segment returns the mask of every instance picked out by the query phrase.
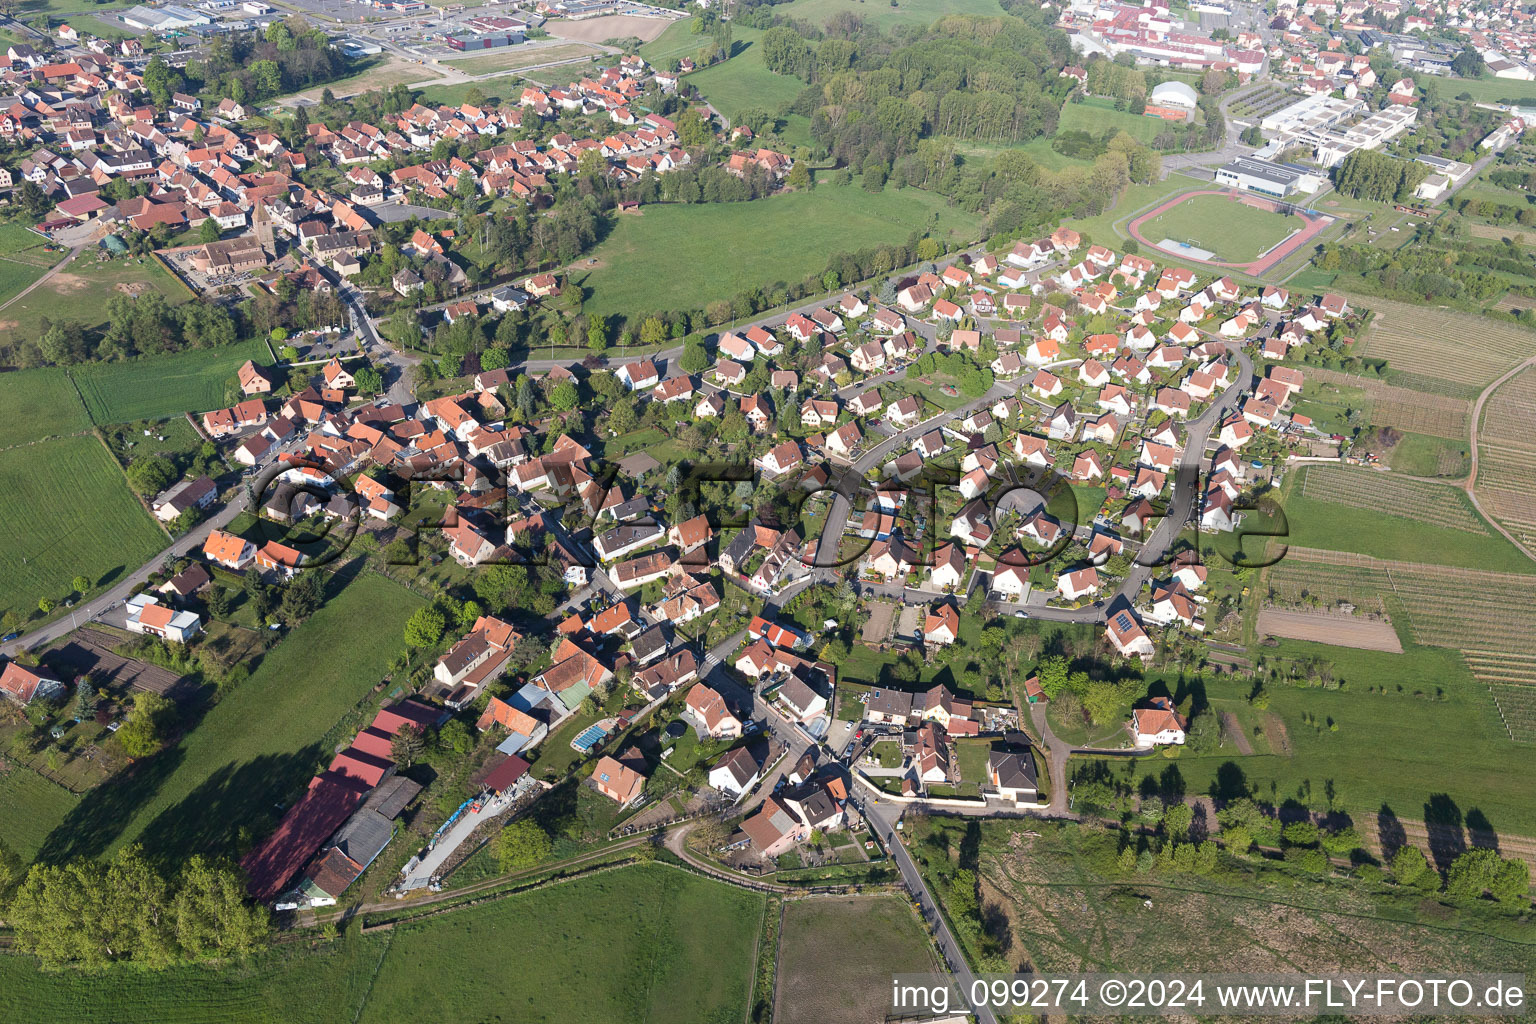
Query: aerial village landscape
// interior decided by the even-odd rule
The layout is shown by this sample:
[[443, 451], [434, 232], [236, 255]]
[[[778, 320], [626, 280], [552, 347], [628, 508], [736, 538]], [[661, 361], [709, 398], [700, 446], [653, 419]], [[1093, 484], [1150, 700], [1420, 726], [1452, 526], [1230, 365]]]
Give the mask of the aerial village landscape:
[[[1520, 767], [1536, 735], [1536, 161], [1536, 30], [1527, 7], [1499, 1], [897, 0], [425, 2], [421, 0], [210, 0], [182, 5], [21, 0], [0, 10], [0, 456], [0, 936], [0, 1020], [446, 1020], [856, 1022], [1117, 1016], [1103, 1005], [997, 1008], [976, 997], [987, 977], [1200, 973], [1520, 976], [1531, 967], [1536, 790]], [[908, 1010], [893, 977], [936, 977], [955, 998]], [[507, 977], [506, 953], [522, 945], [542, 968]]]

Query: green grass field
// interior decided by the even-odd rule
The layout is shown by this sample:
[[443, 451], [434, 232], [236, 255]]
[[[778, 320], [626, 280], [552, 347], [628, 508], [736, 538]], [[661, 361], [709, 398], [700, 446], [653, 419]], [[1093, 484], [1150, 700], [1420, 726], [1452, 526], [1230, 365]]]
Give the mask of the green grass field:
[[13, 340], [17, 337], [35, 337], [42, 334], [42, 319], [75, 321], [88, 328], [98, 327], [106, 322], [108, 300], [117, 290], [117, 285], [148, 284], [163, 293], [171, 304], [176, 305], [190, 298], [187, 289], [153, 259], [124, 257], [98, 262], [94, 254], [87, 251], [44, 284], [0, 312], [0, 339]]
[[64, 256], [63, 252], [48, 252], [43, 247], [46, 243], [44, 239], [17, 223], [0, 224], [0, 263], [0, 303], [7, 301], [37, 280]]
[[818, 25], [823, 25], [838, 13], [849, 13], [885, 31], [900, 25], [928, 25], [945, 15], [964, 14], [999, 16], [1005, 13], [996, 0], [898, 0], [894, 4], [886, 0], [794, 0], [777, 12]]
[[1148, 143], [1168, 125], [1161, 119], [1114, 109], [1112, 100], [1089, 99], [1081, 103], [1067, 103], [1063, 105], [1058, 124], [1058, 132], [1081, 130], [1099, 138], [1108, 130], [1123, 131], [1144, 143]]
[[1408, 433], [1393, 448], [1388, 460], [1393, 470], [1415, 476], [1459, 478], [1466, 476], [1470, 463], [1467, 444], [1425, 434]]
[[1536, 100], [1536, 81], [1527, 81], [1491, 78], [1476, 80], [1431, 78], [1433, 86], [1441, 97], [1451, 98], [1468, 93], [1474, 101], [1495, 103], [1513, 100], [1527, 105]]
[[[686, 18], [674, 22], [657, 38], [641, 45], [639, 54], [650, 64], [663, 65], [667, 61], [696, 55], [704, 46], [707, 40], [692, 31], [693, 20]], [[733, 33], [739, 29], [733, 26]]]
[[[652, 310], [699, 308], [715, 299], [728, 299], [748, 289], [801, 278], [824, 269], [828, 254], [904, 240], [915, 230], [954, 242], [971, 240], [978, 227], [973, 216], [946, 206], [942, 197], [915, 188], [869, 193], [854, 185], [839, 188], [823, 184], [812, 190], [736, 204], [656, 205], [646, 207], [642, 217], [621, 217], [608, 238], [593, 253], [599, 264], [581, 283], [591, 292], [589, 307], [596, 312], [632, 315]], [[721, 252], [731, 252], [731, 259], [719, 259]]]
[[[1384, 509], [1380, 511], [1307, 497], [1294, 481], [1305, 478], [1305, 473], [1296, 473], [1285, 483], [1283, 501], [1288, 530], [1286, 544], [1335, 551], [1352, 551], [1380, 558], [1511, 572], [1536, 572], [1536, 565], [1491, 529], [1481, 535], [1463, 530], [1439, 526]], [[1443, 492], [1450, 489], [1427, 483], [1420, 486]], [[1469, 508], [1463, 498], [1458, 504]]]
[[420, 103], [436, 105], [446, 104], [455, 106], [466, 102], [467, 94], [476, 89], [486, 97], [488, 102], [515, 103], [526, 83], [516, 74], [498, 78], [428, 87], [420, 90]]
[[[1324, 805], [1330, 788], [1338, 805], [1356, 815], [1374, 814], [1385, 802], [1401, 818], [1421, 819], [1425, 802], [1434, 794], [1446, 793], [1464, 812], [1481, 809], [1495, 830], [1524, 835], [1536, 834], [1536, 804], [1529, 781], [1511, 775], [1521, 749], [1510, 742], [1486, 688], [1471, 676], [1457, 652], [1405, 645], [1404, 653], [1395, 655], [1283, 639], [1276, 648], [1265, 648], [1265, 659], [1321, 657], [1332, 663], [1334, 675], [1345, 687], [1331, 690], [1270, 685], [1270, 712], [1283, 723], [1282, 753], [1241, 756], [1233, 752], [1195, 757], [1187, 749], [1174, 763], [1191, 794], [1206, 794], [1220, 777], [1229, 781], [1240, 776], [1262, 799], [1277, 803], [1293, 797], [1310, 806]], [[1209, 679], [1204, 684], [1207, 697], [1219, 708], [1221, 700], [1245, 704], [1251, 682]]]
[[51, 860], [101, 852], [127, 841], [141, 841], [152, 855], [180, 855], [199, 850], [226, 852], [259, 839], [280, 814], [279, 804], [293, 799], [306, 778], [326, 763], [332, 751], [320, 742], [385, 674], [392, 656], [401, 648], [403, 623], [422, 600], [375, 573], [363, 573], [330, 599], [323, 608], [268, 653], [249, 679], [218, 702], [179, 743], [143, 763], [131, 776], [94, 789], [43, 847], [43, 856]]
[[774, 1019], [782, 1024], [854, 1024], [883, 1019], [889, 996], [887, 976], [894, 973], [922, 973], [937, 969], [928, 938], [908, 901], [890, 894], [847, 898], [798, 900], [786, 902], [776, 987]]
[[1299, 219], [1257, 209], [1221, 196], [1204, 195], [1193, 197], [1140, 226], [1140, 232], [1149, 242], [1156, 243], [1165, 238], [1180, 242], [1188, 242], [1215, 253], [1218, 259], [1229, 262], [1244, 262], [1254, 259], [1303, 226]]
[[[659, 865], [627, 868], [398, 929], [359, 1019], [360, 1024], [419, 1022], [424, 1000], [452, 1020], [514, 1020], [599, 1024], [627, 1019], [668, 1024], [740, 1020], [750, 997], [754, 949], [763, 910], [763, 897]], [[530, 969], [507, 972], [507, 951], [515, 947]]]
[[90, 430], [91, 421], [74, 387], [62, 369], [42, 368], [0, 374], [0, 450], [46, 437], [76, 434]]
[[779, 75], [767, 69], [763, 61], [760, 41], [763, 33], [737, 24], [733, 29], [733, 55], [727, 60], [689, 75], [686, 80], [726, 117], [734, 119], [744, 110], [755, 109], [776, 112], [781, 106], [794, 100], [805, 87], [805, 83], [792, 76]]
[[78, 798], [67, 790], [27, 768], [13, 765], [10, 770], [0, 775], [0, 807], [5, 807], [6, 813], [0, 816], [0, 840], [25, 862], [30, 862], [49, 834], [78, 802]]
[[[40, 972], [31, 958], [0, 955], [0, 1019], [35, 1024], [73, 1024], [86, 1020], [154, 1021], [158, 1024], [268, 1024], [420, 1022], [425, 999], [443, 1021], [510, 1021], [570, 1024], [647, 1021], [659, 1024], [708, 1024], [743, 1020], [750, 997], [754, 947], [762, 914], [762, 897], [661, 865], [630, 867], [545, 888], [364, 937], [351, 930], [341, 941], [285, 943], [239, 963], [179, 967], [153, 972], [125, 968], [101, 972]], [[508, 970], [508, 954], [527, 958], [522, 968]]]
[[169, 418], [185, 412], [202, 412], [224, 405], [225, 385], [248, 358], [264, 366], [272, 361], [265, 342], [253, 341], [222, 348], [195, 350], [126, 362], [86, 364], [71, 370], [92, 419], [98, 424]]
[[0, 608], [14, 609], [25, 615], [34, 612], [41, 597], [61, 599], [70, 592], [69, 580], [81, 573], [100, 583], [136, 568], [168, 543], [165, 536], [130, 490], [118, 464], [93, 435], [57, 439], [0, 453], [0, 515], [6, 524], [6, 541], [0, 545]]

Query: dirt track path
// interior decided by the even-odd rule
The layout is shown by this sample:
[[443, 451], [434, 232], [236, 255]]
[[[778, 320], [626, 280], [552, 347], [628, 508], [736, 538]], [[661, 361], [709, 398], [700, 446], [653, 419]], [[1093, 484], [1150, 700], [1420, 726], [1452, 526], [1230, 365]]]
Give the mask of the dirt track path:
[[39, 278], [20, 292], [0, 305], [1, 311], [27, 295], [32, 291], [57, 275], [84, 250], [86, 246], [77, 246], [72, 248], [66, 256]]

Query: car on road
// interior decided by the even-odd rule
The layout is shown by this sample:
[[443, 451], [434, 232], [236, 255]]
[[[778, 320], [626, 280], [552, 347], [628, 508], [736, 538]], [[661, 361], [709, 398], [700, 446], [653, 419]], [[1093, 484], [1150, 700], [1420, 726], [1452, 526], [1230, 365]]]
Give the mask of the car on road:
[[1029, 619], [1029, 612], [1022, 610], [1016, 610], [1013, 617], [1020, 619]]

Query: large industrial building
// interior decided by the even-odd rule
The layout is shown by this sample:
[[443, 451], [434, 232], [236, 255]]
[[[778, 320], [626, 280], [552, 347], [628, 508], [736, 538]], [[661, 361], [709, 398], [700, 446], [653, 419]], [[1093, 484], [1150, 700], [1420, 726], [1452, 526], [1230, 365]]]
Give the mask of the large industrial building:
[[1318, 173], [1303, 167], [1247, 157], [1238, 157], [1217, 169], [1215, 179], [1218, 184], [1281, 199], [1300, 194], [1312, 194], [1322, 187], [1323, 177]]

